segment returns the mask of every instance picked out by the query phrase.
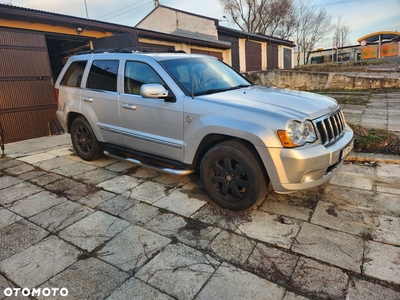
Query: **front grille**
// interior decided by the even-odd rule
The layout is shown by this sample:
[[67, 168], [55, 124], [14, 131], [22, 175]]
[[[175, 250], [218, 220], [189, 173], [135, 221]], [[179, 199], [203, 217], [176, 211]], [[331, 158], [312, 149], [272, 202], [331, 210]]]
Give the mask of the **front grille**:
[[317, 135], [321, 143], [326, 147], [334, 143], [338, 140], [344, 135], [345, 123], [345, 119], [342, 111], [340, 107], [337, 110], [329, 114], [315, 120], [313, 122], [317, 131]]

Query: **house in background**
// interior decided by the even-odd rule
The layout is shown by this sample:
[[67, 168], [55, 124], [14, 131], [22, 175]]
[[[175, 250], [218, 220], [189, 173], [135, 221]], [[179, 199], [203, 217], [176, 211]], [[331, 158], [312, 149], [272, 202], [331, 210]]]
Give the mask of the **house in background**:
[[[201, 53], [215, 56], [223, 60], [237, 70], [241, 72], [272, 69], [289, 69], [293, 67], [293, 49], [296, 45], [290, 41], [260, 34], [251, 34], [219, 25], [219, 20], [186, 12], [165, 6], [159, 5], [134, 27], [141, 29], [151, 30], [185, 38], [187, 42], [184, 50], [188, 53]], [[198, 47], [193, 47], [190, 43], [190, 39], [198, 39], [220, 43], [224, 42], [230, 45], [230, 49], [222, 50]]]

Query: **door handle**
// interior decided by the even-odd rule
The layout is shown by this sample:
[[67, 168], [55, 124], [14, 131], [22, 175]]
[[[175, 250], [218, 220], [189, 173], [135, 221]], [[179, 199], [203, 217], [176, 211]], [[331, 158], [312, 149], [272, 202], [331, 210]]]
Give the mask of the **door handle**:
[[136, 110], [136, 106], [134, 105], [133, 105], [126, 103], [122, 103], [121, 106], [125, 109], [127, 109]]
[[93, 102], [93, 98], [85, 96], [84, 97], [83, 95], [82, 100], [88, 102]]

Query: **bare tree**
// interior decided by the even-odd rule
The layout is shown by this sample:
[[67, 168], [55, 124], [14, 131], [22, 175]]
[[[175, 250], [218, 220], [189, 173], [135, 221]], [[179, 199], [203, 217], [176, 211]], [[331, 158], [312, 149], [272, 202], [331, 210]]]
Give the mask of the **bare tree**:
[[324, 40], [331, 33], [333, 29], [331, 17], [324, 9], [319, 9], [310, 1], [298, 0], [297, 5], [295, 10], [296, 14], [296, 22], [294, 38], [297, 45], [297, 61], [299, 66], [300, 56], [303, 53], [304, 64], [308, 64], [308, 54], [315, 46], [319, 42]]
[[293, 0], [220, 0], [221, 5], [223, 6], [225, 11], [232, 21], [243, 31], [251, 33], [261, 33], [285, 38], [291, 35], [290, 29], [293, 27], [289, 23], [294, 20], [291, 17], [293, 9]]
[[348, 37], [350, 33], [351, 32], [349, 27], [341, 21], [342, 17], [339, 17], [338, 20], [337, 24], [335, 25], [334, 32], [334, 36], [336, 36], [339, 42], [338, 48], [342, 48], [347, 45], [350, 45], [350, 42]]

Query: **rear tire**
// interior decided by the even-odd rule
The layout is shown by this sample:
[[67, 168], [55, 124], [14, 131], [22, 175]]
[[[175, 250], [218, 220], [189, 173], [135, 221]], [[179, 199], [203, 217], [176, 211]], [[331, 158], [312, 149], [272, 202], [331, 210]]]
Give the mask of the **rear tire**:
[[89, 161], [97, 159], [103, 157], [103, 152], [102, 148], [98, 142], [96, 138], [90, 125], [86, 119], [82, 117], [77, 117], [73, 122], [71, 126], [71, 140], [74, 148], [78, 156], [84, 160]]
[[216, 145], [209, 150], [203, 158], [200, 167], [200, 173], [205, 189], [212, 200], [222, 207], [225, 208], [238, 211], [247, 209], [264, 200], [267, 194], [268, 184], [268, 180], [265, 176], [259, 161], [253, 152], [243, 144], [237, 141], [227, 141]]

